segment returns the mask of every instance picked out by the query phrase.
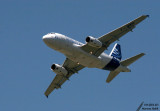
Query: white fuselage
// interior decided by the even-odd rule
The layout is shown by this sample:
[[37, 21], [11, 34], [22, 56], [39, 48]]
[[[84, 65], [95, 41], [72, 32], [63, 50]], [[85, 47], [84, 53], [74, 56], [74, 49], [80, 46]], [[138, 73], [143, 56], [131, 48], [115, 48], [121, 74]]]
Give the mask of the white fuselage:
[[53, 49], [62, 53], [68, 58], [75, 62], [77, 62], [77, 64], [80, 64], [86, 67], [93, 68], [98, 68], [102, 69], [111, 61], [113, 57], [110, 56], [104, 53], [103, 53], [98, 57], [95, 56], [89, 53], [88, 53], [81, 49], [81, 46], [85, 45], [84, 44], [70, 38], [58, 33], [50, 33], [48, 34], [44, 36], [43, 35], [43, 40], [47, 46], [48, 46]]

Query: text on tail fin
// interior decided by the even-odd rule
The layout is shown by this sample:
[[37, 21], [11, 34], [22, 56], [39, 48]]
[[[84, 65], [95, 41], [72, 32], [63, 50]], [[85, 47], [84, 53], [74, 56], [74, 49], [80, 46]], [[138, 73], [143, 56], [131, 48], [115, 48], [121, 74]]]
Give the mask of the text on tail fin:
[[121, 53], [121, 49], [120, 45], [116, 43], [113, 48], [110, 54], [110, 56], [112, 56], [117, 59], [121, 60], [122, 56]]

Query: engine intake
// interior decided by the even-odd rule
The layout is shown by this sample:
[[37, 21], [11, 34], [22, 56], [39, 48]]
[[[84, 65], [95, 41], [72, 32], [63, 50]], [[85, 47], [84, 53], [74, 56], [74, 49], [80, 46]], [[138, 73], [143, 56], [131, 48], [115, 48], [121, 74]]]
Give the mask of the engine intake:
[[65, 68], [58, 64], [54, 64], [51, 66], [51, 70], [57, 74], [59, 75], [63, 75], [65, 76], [69, 73], [68, 72]]
[[87, 44], [93, 47], [100, 48], [102, 47], [102, 43], [97, 39], [91, 36], [88, 36], [86, 39]]
[[56, 66], [54, 63], [51, 67], [52, 70], [55, 70]]

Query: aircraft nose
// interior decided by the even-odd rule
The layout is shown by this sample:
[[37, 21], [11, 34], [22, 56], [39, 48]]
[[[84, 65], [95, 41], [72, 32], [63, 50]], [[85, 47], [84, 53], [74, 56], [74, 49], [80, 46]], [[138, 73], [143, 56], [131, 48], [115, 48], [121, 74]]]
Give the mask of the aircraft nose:
[[53, 44], [55, 35], [53, 34], [46, 34], [48, 35], [44, 35], [42, 38], [43, 42], [48, 45], [49, 44]]
[[49, 37], [45, 35], [45, 36], [42, 37], [42, 40], [45, 41], [49, 38]]
[[44, 35], [42, 38], [42, 39], [47, 45], [50, 41], [51, 37], [47, 35]]

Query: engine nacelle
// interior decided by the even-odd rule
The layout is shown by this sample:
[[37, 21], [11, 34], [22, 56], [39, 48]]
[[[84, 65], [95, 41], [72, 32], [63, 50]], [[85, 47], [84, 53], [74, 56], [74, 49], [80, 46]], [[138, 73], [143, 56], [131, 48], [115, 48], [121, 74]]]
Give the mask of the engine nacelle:
[[88, 36], [86, 39], [87, 44], [93, 47], [100, 48], [102, 47], [102, 43], [97, 39], [91, 36]]
[[66, 76], [68, 73], [68, 72], [65, 68], [60, 65], [56, 64], [54, 64], [51, 66], [51, 70], [57, 74]]

